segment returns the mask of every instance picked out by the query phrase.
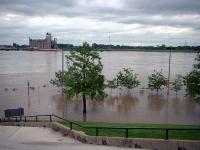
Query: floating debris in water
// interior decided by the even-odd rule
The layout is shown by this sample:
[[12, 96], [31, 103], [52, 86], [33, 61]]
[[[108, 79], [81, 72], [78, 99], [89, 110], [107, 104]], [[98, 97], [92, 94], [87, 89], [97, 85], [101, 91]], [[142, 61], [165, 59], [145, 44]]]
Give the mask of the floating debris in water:
[[32, 90], [35, 90], [35, 87], [30, 86], [31, 91]]
[[18, 89], [16, 88], [11, 89], [14, 91], [15, 91]]
[[43, 86], [44, 88], [48, 86], [44, 84]]
[[7, 91], [10, 89], [6, 88], [3, 90]]

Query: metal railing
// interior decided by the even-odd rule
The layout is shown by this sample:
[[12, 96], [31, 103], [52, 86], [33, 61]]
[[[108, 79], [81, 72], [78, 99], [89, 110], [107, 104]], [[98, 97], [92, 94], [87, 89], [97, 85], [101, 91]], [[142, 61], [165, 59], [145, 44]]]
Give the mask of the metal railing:
[[[49, 118], [48, 121], [52, 122], [54, 117], [61, 120], [65, 121], [69, 123], [70, 130], [72, 130], [74, 125], [78, 126], [84, 129], [94, 129], [95, 131], [95, 136], [99, 136], [100, 135], [99, 133], [101, 129], [108, 129], [123, 130], [124, 132], [124, 137], [127, 138], [129, 137], [129, 131], [132, 130], [144, 130], [153, 131], [151, 130], [164, 131], [165, 133], [165, 138], [163, 139], [168, 140], [169, 138], [169, 132], [172, 131], [200, 131], [200, 128], [164, 128], [146, 127], [112, 127], [94, 126], [88, 126], [82, 125], [74, 121], [66, 119], [63, 118], [54, 114], [50, 115], [44, 115], [26, 116], [20, 116], [5, 118], [1, 121], [7, 122], [7, 121], [17, 121], [15, 122], [22, 121], [27, 122], [28, 120], [28, 118], [35, 118], [30, 121], [34, 121], [38, 122], [39, 121], [39, 117], [47, 117]], [[16, 118], [13, 120], [12, 119], [12, 118]], [[44, 121], [43, 119], [42, 121]], [[47, 121], [46, 119], [45, 121]]]
[[30, 120], [32, 121], [34, 121], [38, 122], [39, 121], [38, 118], [41, 117], [49, 117], [49, 121], [52, 122], [52, 119], [53, 115], [34, 115], [36, 116], [32, 115], [30, 116], [19, 116], [7, 117], [3, 119], [4, 122], [8, 122], [13, 121], [13, 119], [12, 121], [13, 117], [16, 122], [21, 121], [27, 122], [28, 120], [28, 118], [35, 118]]

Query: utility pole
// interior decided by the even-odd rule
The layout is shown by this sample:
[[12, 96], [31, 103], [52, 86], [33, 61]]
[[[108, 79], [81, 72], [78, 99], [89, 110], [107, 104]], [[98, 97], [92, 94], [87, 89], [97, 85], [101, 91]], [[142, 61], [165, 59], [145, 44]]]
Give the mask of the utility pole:
[[28, 79], [27, 84], [28, 96], [29, 99], [29, 92], [30, 86], [29, 81]]
[[168, 67], [169, 67], [168, 70], [168, 86], [167, 95], [169, 95], [169, 90], [170, 82], [170, 78], [171, 64], [171, 49], [170, 47], [169, 56], [169, 60], [168, 64], [169, 62]]
[[27, 84], [28, 96], [28, 109], [29, 107], [28, 111], [30, 108], [30, 104], [31, 106], [30, 101], [30, 94], [29, 89], [30, 91], [30, 84], [28, 79]]
[[186, 47], [187, 45], [187, 41], [185, 40], [184, 46]]
[[111, 51], [111, 46], [110, 35], [109, 36], [109, 48]]
[[[64, 49], [62, 49], [62, 74], [64, 70]], [[62, 80], [62, 97], [64, 93], [64, 88], [63, 85], [64, 87], [63, 83], [64, 84]]]
[[168, 77], [167, 90], [167, 96], [166, 109], [166, 116], [165, 114], [166, 119], [167, 120], [165, 120], [167, 125], [168, 121], [168, 108], [169, 94], [170, 83], [170, 79], [171, 65], [171, 48], [170, 46], [169, 55], [169, 60], [168, 64], [169, 62], [168, 67]]

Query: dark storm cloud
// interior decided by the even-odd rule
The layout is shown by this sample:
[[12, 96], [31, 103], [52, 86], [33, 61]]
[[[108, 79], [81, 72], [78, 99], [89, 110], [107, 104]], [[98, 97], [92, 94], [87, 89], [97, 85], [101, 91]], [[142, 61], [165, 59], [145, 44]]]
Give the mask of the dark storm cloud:
[[[92, 34], [102, 34], [106, 32], [110, 34], [122, 33], [121, 28], [125, 28], [130, 25], [137, 24], [141, 26], [140, 30], [150, 28], [162, 26], [163, 27], [169, 26], [174, 27], [181, 30], [181, 29], [185, 30], [185, 28], [189, 29], [193, 32], [190, 36], [192, 40], [192, 35], [193, 33], [196, 40], [199, 36], [195, 36], [200, 32], [200, 0], [0, 0], [0, 21], [1, 19], [0, 29], [1, 35], [5, 35], [10, 36], [14, 33], [19, 34], [21, 28], [29, 34], [34, 34], [35, 36], [41, 31], [54, 31], [59, 33], [66, 32], [71, 35], [76, 34], [78, 37], [78, 34], [82, 35], [82, 32]], [[112, 30], [112, 26], [105, 24], [104, 29], [101, 24], [101, 29], [94, 27], [99, 25], [98, 23], [93, 26], [86, 28], [87, 24], [82, 26], [85, 29], [77, 28], [71, 28], [63, 23], [63, 26], [51, 26], [44, 22], [42, 27], [38, 25], [38, 27], [31, 25], [27, 18], [42, 17], [46, 16], [52, 16], [56, 17], [73, 18], [75, 23], [77, 18], [84, 18], [90, 22], [110, 22], [116, 25], [120, 24], [118, 28], [113, 26], [114, 30]], [[21, 16], [18, 18], [14, 16], [10, 18], [6, 15], [12, 15]], [[34, 33], [31, 33], [31, 30], [38, 30]], [[160, 35], [156, 35], [155, 38], [159, 38]], [[123, 36], [124, 32], [121, 35]]]
[[0, 6], [0, 12], [3, 13], [8, 13], [21, 14], [29, 16], [36, 15], [42, 15], [55, 14], [59, 14], [62, 9], [66, 9], [72, 7], [73, 7], [76, 2], [75, 0], [74, 1], [70, 0], [54, 1], [56, 0], [0, 0], [1, 5]]
[[[8, 12], [23, 13], [29, 15], [34, 15], [49, 14], [47, 13], [54, 14], [62, 14], [62, 13], [66, 15], [71, 12], [72, 14], [79, 10], [77, 9], [82, 9], [82, 12], [88, 12], [88, 16], [92, 15], [92, 11], [97, 12], [101, 12], [102, 14], [113, 13], [119, 14], [123, 14], [136, 15], [132, 13], [147, 14], [161, 14], [165, 13], [170, 14], [195, 13], [200, 13], [200, 1], [198, 0], [156, 0], [158, 1], [150, 0], [123, 0], [118, 2], [121, 2], [117, 5], [124, 5], [123, 9], [117, 11], [117, 10], [107, 6], [105, 0], [105, 5], [100, 7], [98, 5], [91, 5], [91, 7], [90, 8], [90, 4], [95, 2], [95, 0], [1, 0], [0, 3], [1, 1], [0, 9], [1, 7], [1, 12]], [[80, 4], [84, 4], [84, 7], [78, 7], [82, 5]], [[83, 2], [85, 3], [80, 3]]]
[[[176, 15], [181, 15], [200, 14], [200, 0], [156, 0], [158, 1], [150, 0], [123, 0], [118, 2], [116, 7], [111, 5], [111, 6], [106, 5], [106, 0], [105, 5], [99, 6], [97, 2], [95, 6], [95, 0], [35, 0], [0, 0], [1, 3], [0, 8], [0, 13], [7, 13], [22, 14], [26, 16], [32, 16], [55, 15], [62, 15], [68, 17], [81, 17], [81, 16], [89, 18], [93, 18], [101, 20], [112, 20], [117, 22], [128, 23], [128, 24], [135, 23], [143, 23], [147, 22], [147, 24], [151, 23], [155, 23], [155, 25], [159, 24], [159, 20], [155, 20], [151, 19], [151, 15], [160, 15], [163, 17], [163, 21], [165, 17], [170, 17]], [[185, 24], [181, 22], [181, 26]], [[161, 25], [165, 22], [160, 22]], [[137, 16], [142, 18], [135, 18]], [[174, 22], [169, 22], [172, 24]], [[177, 22], [174, 23], [177, 24]]]
[[200, 13], [200, 8], [199, 10], [200, 5], [200, 1], [198, 0], [159, 0], [155, 1], [149, 0], [127, 0], [126, 3], [126, 7], [130, 9], [134, 9], [135, 7], [135, 10], [145, 13], [162, 14], [169, 14], [173, 15], [177, 14], [194, 13]]

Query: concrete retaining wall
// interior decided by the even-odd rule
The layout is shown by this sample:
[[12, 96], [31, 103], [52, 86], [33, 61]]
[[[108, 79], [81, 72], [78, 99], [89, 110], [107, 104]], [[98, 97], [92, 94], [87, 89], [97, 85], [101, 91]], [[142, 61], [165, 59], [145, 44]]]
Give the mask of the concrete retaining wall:
[[29, 126], [45, 127], [49, 127], [56, 131], [60, 131], [63, 135], [71, 137], [83, 143], [93, 144], [102, 145], [118, 146], [125, 147], [142, 148], [146, 149], [161, 150], [200, 150], [200, 141], [184, 140], [167, 140], [157, 139], [137, 138], [126, 138], [116, 137], [94, 136], [90, 136], [86, 135], [82, 132], [71, 130], [68, 128], [56, 122], [49, 123], [41, 122], [27, 122], [13, 123], [9, 122], [7, 123], [2, 123], [2, 125]]
[[23, 126], [38, 127], [51, 127], [51, 124], [53, 123], [49, 122], [4, 122], [0, 123], [0, 125], [9, 126]]

